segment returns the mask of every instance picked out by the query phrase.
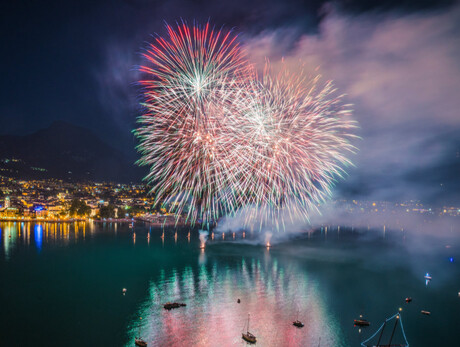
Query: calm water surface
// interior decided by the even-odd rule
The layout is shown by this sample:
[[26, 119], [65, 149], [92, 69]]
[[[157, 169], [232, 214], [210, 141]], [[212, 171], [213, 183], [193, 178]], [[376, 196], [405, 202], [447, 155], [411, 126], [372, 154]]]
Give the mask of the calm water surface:
[[[91, 223], [57, 224], [0, 223], [0, 346], [134, 346], [134, 337], [139, 331], [150, 346], [245, 346], [240, 334], [250, 312], [250, 329], [257, 337], [257, 346], [357, 346], [376, 331], [386, 318], [395, 314], [401, 306], [404, 330], [411, 346], [460, 346], [460, 235], [452, 231], [445, 237], [421, 237], [400, 231], [369, 230], [359, 231], [336, 227], [298, 235], [296, 239], [273, 245], [270, 249], [253, 243], [251, 235], [217, 235], [209, 241], [205, 250], [200, 250], [198, 231], [185, 229], [163, 231], [138, 223], [132, 230], [125, 224], [99, 224]], [[361, 313], [371, 322], [371, 326], [360, 331], [352, 323]], [[167, 312], [161, 305], [168, 301], [184, 302], [188, 306]], [[403, 343], [402, 331], [398, 324], [393, 343]], [[292, 321], [298, 317], [306, 326], [301, 329], [293, 328]], [[428, 271], [434, 279], [427, 285], [423, 277]], [[420, 310], [432, 311], [431, 317], [422, 315]], [[408, 295], [414, 299], [409, 305], [403, 301]], [[122, 294], [122, 288], [127, 288], [126, 296]]]

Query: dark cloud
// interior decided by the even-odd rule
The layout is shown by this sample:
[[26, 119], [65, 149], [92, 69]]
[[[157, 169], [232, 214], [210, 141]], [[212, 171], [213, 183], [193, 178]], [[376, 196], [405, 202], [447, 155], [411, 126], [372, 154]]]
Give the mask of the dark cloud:
[[459, 99], [460, 79], [459, 8], [455, 1], [384, 0], [336, 1], [259, 0], [253, 1], [189, 1], [109, 0], [103, 1], [58, 1], [45, 3], [28, 1], [3, 2], [0, 6], [0, 29], [5, 54], [0, 57], [2, 78], [0, 84], [0, 128], [2, 133], [20, 133], [33, 131], [60, 119], [91, 128], [112, 144], [127, 151], [133, 151], [132, 130], [138, 110], [135, 66], [141, 62], [140, 52], [153, 33], [164, 33], [164, 21], [173, 22], [180, 19], [203, 22], [209, 19], [218, 27], [234, 28], [245, 45], [252, 60], [261, 66], [266, 56], [275, 64], [284, 56], [286, 63], [296, 67], [301, 60], [307, 69], [319, 68], [325, 78], [334, 80], [340, 91], [347, 93], [361, 127], [360, 152], [355, 156], [356, 168], [351, 170], [347, 180], [338, 184], [336, 191], [342, 195], [388, 199], [419, 198], [434, 201], [460, 197], [458, 162]]

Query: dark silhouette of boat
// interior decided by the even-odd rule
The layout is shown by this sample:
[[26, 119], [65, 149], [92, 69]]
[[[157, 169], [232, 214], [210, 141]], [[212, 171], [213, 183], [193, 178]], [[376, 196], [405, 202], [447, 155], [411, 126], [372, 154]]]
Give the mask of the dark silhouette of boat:
[[[139, 323], [139, 326], [138, 335], [139, 336], [135, 337], [135, 345], [141, 347], [147, 347], [147, 342], [142, 339], [141, 336], [140, 331], [141, 333], [141, 323]], [[140, 317], [140, 321], [142, 321], [142, 317]]]
[[299, 309], [297, 312], [297, 316], [295, 321], [293, 323], [294, 327], [295, 326], [300, 328], [305, 326], [304, 325], [298, 318], [299, 314]]
[[295, 326], [300, 328], [305, 326], [304, 325], [301, 321], [297, 320], [296, 319], [293, 323], [294, 327]]
[[410, 297], [408, 297], [405, 299], [406, 303], [410, 303], [412, 300], [412, 298]]
[[355, 319], [354, 322], [354, 326], [364, 327], [366, 326], [370, 326], [370, 322], [364, 319]]
[[171, 303], [172, 302], [168, 302], [162, 306], [164, 306], [164, 309], [170, 310], [175, 308], [184, 307], [187, 305], [184, 303], [179, 303], [175, 302]]
[[141, 338], [139, 337], [138, 339], [136, 336], [135, 341], [135, 345], [141, 347], [147, 347], [147, 343]]
[[250, 343], [256, 343], [256, 336], [249, 332], [249, 324], [250, 316], [248, 313], [248, 318], [246, 334], [244, 331], [242, 334], [242, 338], [246, 341]]

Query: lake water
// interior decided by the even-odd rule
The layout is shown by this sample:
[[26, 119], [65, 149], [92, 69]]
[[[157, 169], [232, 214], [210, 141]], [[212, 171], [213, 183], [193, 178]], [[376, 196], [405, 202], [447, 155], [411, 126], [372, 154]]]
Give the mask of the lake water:
[[[275, 244], [269, 249], [251, 241], [255, 235], [215, 235], [201, 251], [198, 231], [185, 229], [163, 231], [139, 223], [132, 229], [126, 224], [98, 224], [94, 223], [54, 224], [14, 223], [0, 223], [0, 346], [132, 346], [140, 324], [141, 336], [152, 346], [246, 346], [240, 334], [250, 313], [250, 329], [257, 337], [257, 346], [359, 346], [360, 342], [371, 336], [385, 320], [402, 308], [401, 318], [406, 336], [411, 346], [460, 346], [460, 236], [453, 231], [442, 237], [419, 236], [402, 231], [377, 229], [361, 231], [334, 227], [297, 235], [295, 239]], [[352, 323], [361, 313], [372, 325], [359, 331]], [[169, 301], [185, 302], [188, 306], [169, 311], [163, 309], [161, 305]], [[404, 338], [398, 323], [392, 343], [402, 343]], [[388, 338], [394, 326], [393, 321], [388, 324], [383, 338]], [[306, 326], [300, 329], [291, 324], [298, 317]], [[424, 276], [427, 271], [432, 275], [432, 281], [426, 285]], [[414, 299], [407, 305], [404, 300], [408, 295]], [[421, 310], [431, 311], [431, 316], [422, 315]]]

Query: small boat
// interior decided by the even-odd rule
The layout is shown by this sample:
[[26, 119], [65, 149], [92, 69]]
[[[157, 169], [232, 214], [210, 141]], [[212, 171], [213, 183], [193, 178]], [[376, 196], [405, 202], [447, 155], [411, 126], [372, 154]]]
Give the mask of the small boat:
[[241, 301], [238, 297], [237, 302], [238, 303], [242, 302]]
[[421, 310], [421, 313], [425, 315], [431, 315], [431, 312], [425, 310]]
[[141, 347], [147, 347], [147, 343], [141, 338], [139, 337], [138, 339], [136, 336], [135, 341], [135, 345]]
[[123, 295], [125, 295], [127, 291], [126, 287], [125, 289], [124, 287], [122, 290]]
[[242, 334], [242, 338], [246, 341], [250, 343], [256, 343], [256, 336], [249, 332], [249, 324], [250, 316], [248, 313], [248, 320], [246, 333], [243, 332]]
[[412, 300], [412, 298], [411, 297], [407, 297], [405, 300], [406, 303], [410, 303]]
[[295, 326], [300, 328], [305, 326], [304, 325], [298, 318], [299, 314], [299, 309], [297, 312], [297, 316], [295, 321], [293, 323], [294, 327]]
[[355, 319], [354, 322], [354, 326], [364, 327], [365, 326], [370, 326], [370, 322], [364, 319]]
[[175, 302], [171, 303], [172, 302], [168, 302], [162, 306], [164, 306], [164, 309], [170, 310], [174, 308], [184, 307], [187, 305], [184, 303], [179, 303]]
[[304, 325], [301, 321], [297, 320], [296, 319], [293, 323], [294, 327], [295, 326], [300, 328], [305, 326]]
[[[147, 347], [147, 342], [144, 341], [140, 336], [141, 327], [141, 323], [139, 323], [139, 328], [138, 335], [139, 336], [135, 337], [135, 345], [141, 347]], [[142, 321], [142, 317], [140, 317], [140, 321]]]

